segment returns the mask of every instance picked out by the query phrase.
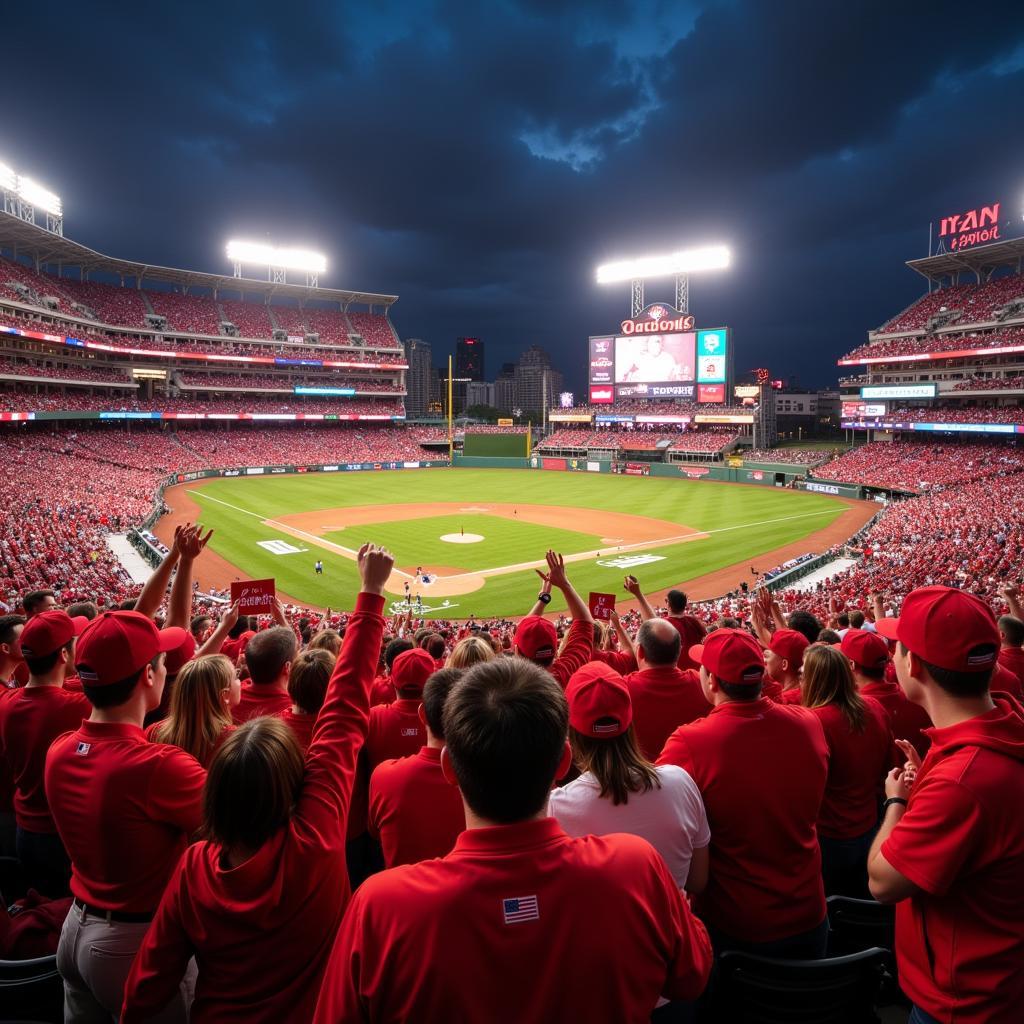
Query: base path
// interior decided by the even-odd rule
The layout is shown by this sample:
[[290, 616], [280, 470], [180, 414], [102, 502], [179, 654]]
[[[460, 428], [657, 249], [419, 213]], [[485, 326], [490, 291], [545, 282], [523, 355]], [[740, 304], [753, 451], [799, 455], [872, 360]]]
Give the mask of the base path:
[[[678, 523], [625, 513], [571, 507], [496, 503], [440, 502], [403, 505], [367, 505], [289, 514], [265, 523], [306, 542], [352, 558], [364, 537], [354, 535], [351, 548], [325, 539], [322, 534], [377, 523], [475, 512], [562, 529], [570, 522], [573, 529], [600, 538], [600, 542], [623, 552], [691, 541], [710, 536]], [[835, 499], [846, 508], [831, 524], [787, 545], [705, 575], [678, 583], [695, 602], [720, 597], [738, 588], [741, 581], [756, 582], [749, 570], [752, 564], [763, 571], [808, 552], [821, 552], [848, 539], [860, 530], [879, 509], [875, 502]], [[457, 596], [481, 589], [487, 577], [544, 567], [543, 559], [530, 562], [479, 570], [436, 565], [423, 568], [436, 577], [429, 589], [431, 598]], [[159, 520], [153, 532], [166, 544], [170, 545], [176, 525], [197, 520], [202, 508], [191, 492], [203, 489], [202, 481], [167, 488], [164, 499], [170, 511]], [[248, 577], [237, 567], [211, 550], [205, 550], [195, 564], [195, 576], [203, 587], [229, 588], [231, 582]], [[412, 580], [414, 566], [395, 569], [386, 587], [394, 594], [403, 594], [405, 582]], [[566, 563], [591, 559], [609, 553], [608, 548], [566, 555]], [[647, 595], [654, 604], [663, 604], [667, 588]], [[619, 609], [634, 607], [636, 602], [618, 601]], [[283, 600], [297, 604], [305, 603], [282, 593]]]

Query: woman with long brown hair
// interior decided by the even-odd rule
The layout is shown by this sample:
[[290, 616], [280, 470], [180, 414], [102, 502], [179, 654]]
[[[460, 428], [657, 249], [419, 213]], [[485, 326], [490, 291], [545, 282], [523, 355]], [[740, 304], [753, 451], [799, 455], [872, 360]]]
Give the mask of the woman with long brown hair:
[[693, 893], [701, 892], [707, 884], [710, 834], [701, 795], [689, 773], [676, 766], [654, 766], [641, 754], [633, 727], [630, 694], [621, 676], [607, 665], [593, 661], [573, 674], [566, 690], [570, 719], [569, 739], [579, 778], [552, 792], [548, 810], [570, 836], [628, 833], [647, 839], [661, 854], [679, 887]]
[[829, 749], [828, 777], [817, 825], [826, 894], [868, 898], [866, 858], [878, 825], [879, 801], [886, 774], [895, 762], [895, 747], [887, 714], [878, 702], [859, 693], [846, 658], [837, 647], [816, 643], [805, 651], [801, 687], [802, 703], [820, 719]]
[[217, 654], [199, 657], [187, 663], [178, 673], [171, 697], [168, 717], [150, 726], [145, 733], [150, 741], [174, 745], [193, 755], [202, 766], [208, 769], [216, 751], [234, 728], [230, 711], [240, 701], [240, 684], [234, 667], [227, 657]]

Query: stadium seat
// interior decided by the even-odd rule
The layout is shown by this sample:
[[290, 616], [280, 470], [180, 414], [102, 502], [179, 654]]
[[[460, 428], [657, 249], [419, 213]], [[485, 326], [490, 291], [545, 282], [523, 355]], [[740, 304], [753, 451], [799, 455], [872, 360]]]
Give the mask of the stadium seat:
[[873, 900], [858, 899], [842, 896], [832, 896], [827, 899], [827, 905], [830, 929], [829, 951], [832, 956], [844, 956], [874, 947], [890, 950], [894, 949], [895, 931], [895, 908], [891, 905], [882, 905]]
[[739, 1024], [858, 1024], [880, 1020], [875, 1008], [885, 974], [888, 951], [872, 947], [855, 954], [813, 961], [776, 959], [731, 951], [723, 953], [718, 962], [720, 974], [714, 1019]]
[[44, 957], [20, 961], [0, 960], [0, 1012], [3, 1020], [9, 1022], [16, 1020], [60, 1021], [63, 1017], [63, 983], [57, 969], [56, 954]]

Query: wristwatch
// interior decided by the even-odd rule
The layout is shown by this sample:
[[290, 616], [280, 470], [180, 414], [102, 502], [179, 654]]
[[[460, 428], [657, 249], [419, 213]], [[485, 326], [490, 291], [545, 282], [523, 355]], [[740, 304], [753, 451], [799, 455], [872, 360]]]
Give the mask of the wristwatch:
[[538, 595], [538, 599], [541, 603], [546, 604], [550, 603], [551, 599], [551, 594], [546, 592], [542, 592]]
[[882, 809], [883, 813], [887, 810], [890, 805], [897, 804], [907, 807], [907, 800], [899, 797], [890, 797], [883, 802]]

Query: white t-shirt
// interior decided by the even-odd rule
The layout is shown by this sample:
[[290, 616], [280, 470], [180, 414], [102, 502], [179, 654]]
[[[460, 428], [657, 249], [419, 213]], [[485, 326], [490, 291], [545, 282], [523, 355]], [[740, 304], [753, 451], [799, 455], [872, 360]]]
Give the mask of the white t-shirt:
[[649, 841], [664, 859], [677, 885], [681, 888], [685, 886], [693, 850], [709, 846], [710, 836], [705, 810], [699, 790], [692, 778], [684, 769], [672, 764], [656, 767], [662, 788], [640, 793], [630, 793], [627, 804], [613, 805], [611, 797], [600, 798], [600, 788], [593, 774], [588, 772], [564, 787], [553, 790], [549, 799], [549, 812], [571, 837], [623, 833], [637, 835]]

